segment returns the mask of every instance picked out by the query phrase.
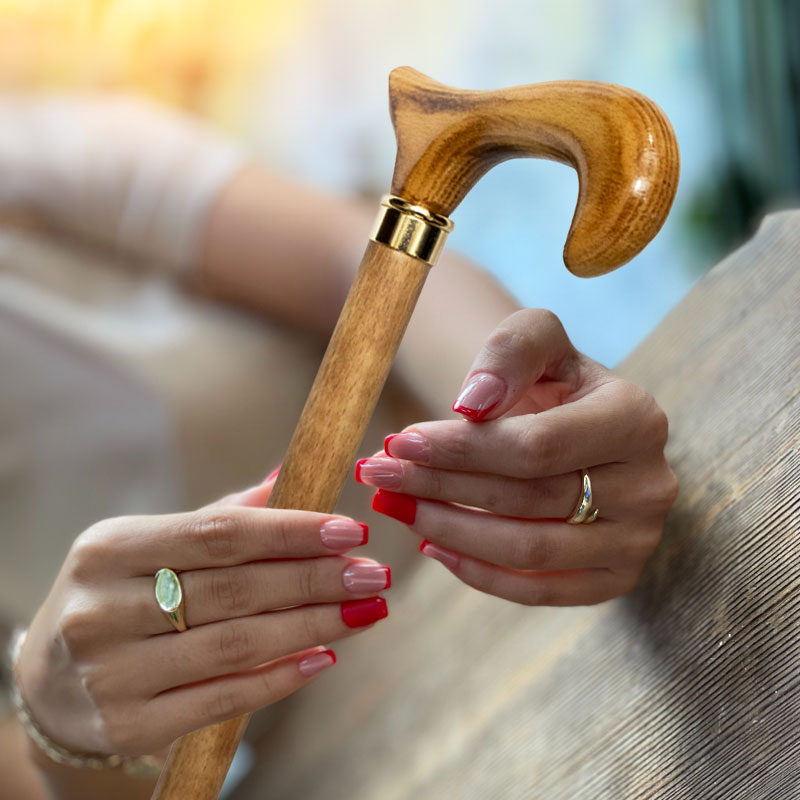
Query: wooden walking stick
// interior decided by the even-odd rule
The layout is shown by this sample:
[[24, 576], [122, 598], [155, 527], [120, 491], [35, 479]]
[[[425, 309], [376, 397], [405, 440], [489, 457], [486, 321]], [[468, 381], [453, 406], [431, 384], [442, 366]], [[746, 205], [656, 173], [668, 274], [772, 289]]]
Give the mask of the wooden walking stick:
[[[492, 166], [513, 157], [543, 157], [572, 165], [579, 174], [579, 197], [564, 251], [565, 265], [576, 275], [587, 277], [606, 273], [634, 257], [660, 229], [676, 192], [679, 167], [677, 145], [670, 124], [658, 107], [638, 93], [615, 85], [574, 81], [546, 83], [489, 92], [455, 90], [404, 66], [390, 75], [390, 101], [398, 148], [390, 196], [384, 199], [372, 236], [301, 417], [269, 501], [269, 507], [333, 512], [429, 269], [434, 265], [452, 225], [448, 217], [475, 182]], [[173, 746], [153, 797], [159, 800], [212, 800], [216, 798], [250, 715], [246, 715], [181, 737]]]

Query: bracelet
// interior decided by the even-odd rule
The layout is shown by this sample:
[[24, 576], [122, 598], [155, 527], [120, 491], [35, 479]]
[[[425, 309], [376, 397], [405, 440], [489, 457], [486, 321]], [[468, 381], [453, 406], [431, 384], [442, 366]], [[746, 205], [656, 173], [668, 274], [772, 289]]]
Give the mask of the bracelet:
[[117, 754], [103, 755], [78, 754], [68, 750], [51, 740], [38, 725], [23, 698], [16, 677], [16, 666], [27, 633], [26, 629], [18, 629], [13, 633], [9, 646], [10, 686], [11, 700], [17, 716], [30, 739], [35, 743], [39, 750], [55, 763], [75, 768], [85, 768], [99, 770], [120, 768], [127, 776], [152, 778], [158, 776], [162, 767], [161, 760], [154, 756], [146, 756], [130, 757]]

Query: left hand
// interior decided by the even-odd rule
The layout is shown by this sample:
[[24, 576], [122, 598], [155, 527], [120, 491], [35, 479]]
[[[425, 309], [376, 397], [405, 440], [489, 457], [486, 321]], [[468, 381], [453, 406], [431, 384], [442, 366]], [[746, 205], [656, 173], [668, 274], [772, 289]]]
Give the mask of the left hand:
[[[422, 553], [438, 560], [466, 584], [502, 598], [531, 605], [578, 605], [598, 603], [631, 591], [660, 540], [665, 515], [677, 497], [678, 483], [663, 454], [669, 426], [665, 415], [648, 392], [620, 378], [576, 350], [552, 312], [525, 309], [510, 316], [495, 329], [480, 352], [453, 408], [467, 419], [418, 423], [386, 439], [385, 453], [358, 462], [356, 473], [359, 482], [379, 488], [372, 508], [407, 524], [423, 540]], [[582, 469], [588, 469], [598, 518], [593, 524], [568, 524], [582, 489]]]

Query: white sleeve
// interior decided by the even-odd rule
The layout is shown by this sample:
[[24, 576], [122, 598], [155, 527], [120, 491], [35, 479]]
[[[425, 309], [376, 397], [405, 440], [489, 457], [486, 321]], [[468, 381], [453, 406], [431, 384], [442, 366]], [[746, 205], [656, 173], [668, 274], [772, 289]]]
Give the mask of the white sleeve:
[[26, 95], [0, 96], [0, 209], [33, 211], [59, 228], [94, 239], [176, 270], [188, 270], [197, 263], [205, 218], [218, 192], [247, 159], [241, 148], [196, 120], [142, 98], [114, 95]]

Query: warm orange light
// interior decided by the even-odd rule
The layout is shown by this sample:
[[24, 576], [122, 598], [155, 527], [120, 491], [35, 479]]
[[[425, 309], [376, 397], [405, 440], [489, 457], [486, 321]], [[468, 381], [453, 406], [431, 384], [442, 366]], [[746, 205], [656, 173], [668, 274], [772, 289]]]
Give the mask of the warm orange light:
[[299, 19], [309, 0], [285, 0], [0, 0], [0, 80], [4, 89], [62, 88], [77, 89], [95, 88], [142, 91], [163, 101], [207, 115], [231, 126], [239, 117], [245, 92], [260, 68], [268, 65], [271, 46]]

